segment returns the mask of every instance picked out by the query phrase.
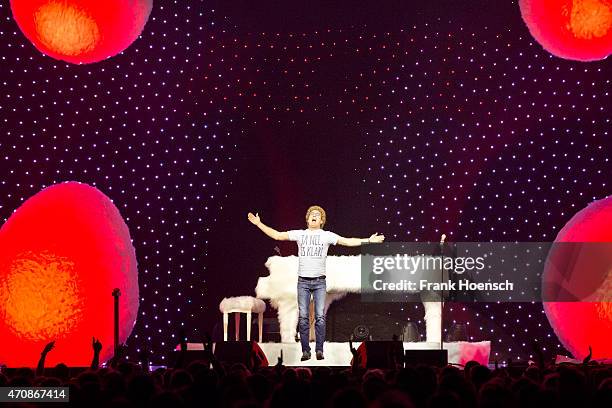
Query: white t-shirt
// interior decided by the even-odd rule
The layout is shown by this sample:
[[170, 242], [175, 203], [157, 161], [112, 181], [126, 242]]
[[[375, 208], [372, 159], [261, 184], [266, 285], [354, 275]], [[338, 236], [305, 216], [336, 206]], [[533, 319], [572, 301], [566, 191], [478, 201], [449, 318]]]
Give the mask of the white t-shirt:
[[307, 277], [317, 277], [325, 275], [326, 258], [329, 245], [336, 245], [339, 238], [338, 234], [320, 229], [314, 230], [305, 229], [307, 230], [294, 230], [288, 231], [289, 241], [296, 241], [298, 246], [298, 255], [299, 261], [298, 276]]

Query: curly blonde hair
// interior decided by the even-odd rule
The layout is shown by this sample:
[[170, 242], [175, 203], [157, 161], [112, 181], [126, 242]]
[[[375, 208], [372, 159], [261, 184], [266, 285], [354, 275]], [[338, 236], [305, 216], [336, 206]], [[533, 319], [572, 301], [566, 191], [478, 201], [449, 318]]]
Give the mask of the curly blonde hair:
[[312, 206], [310, 206], [307, 210], [305, 218], [307, 226], [308, 224], [308, 220], [311, 212], [314, 211], [319, 211], [321, 214], [321, 227], [323, 227], [326, 222], [326, 214], [325, 210], [321, 207], [316, 205]]

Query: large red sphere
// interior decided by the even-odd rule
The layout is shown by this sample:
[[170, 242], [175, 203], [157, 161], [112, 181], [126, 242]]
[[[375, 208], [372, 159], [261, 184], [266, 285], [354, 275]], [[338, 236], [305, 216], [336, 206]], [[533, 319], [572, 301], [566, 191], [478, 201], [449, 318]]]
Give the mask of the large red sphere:
[[561, 58], [584, 61], [602, 60], [612, 53], [612, 0], [519, 0], [522, 17], [534, 38], [550, 53]]
[[47, 366], [61, 362], [75, 366], [89, 366], [92, 356], [92, 337], [99, 338], [103, 345], [100, 358], [104, 362], [113, 354], [113, 288], [120, 288], [120, 341], [124, 342], [131, 332], [137, 316], [139, 295], [136, 258], [127, 225], [109, 198], [95, 188], [81, 183], [69, 182], [48, 187], [27, 200], [7, 221], [0, 230], [0, 362], [9, 366], [35, 366], [45, 343], [55, 340], [55, 348], [47, 356]]
[[97, 62], [115, 55], [126, 49], [141, 33], [152, 9], [152, 0], [11, 0], [11, 6], [14, 18], [23, 33], [41, 52], [54, 58], [77, 64]]
[[[578, 279], [572, 286], [579, 289], [589, 286], [589, 282], [598, 281], [598, 289], [582, 299], [587, 298], [593, 301], [585, 302], [544, 302], [544, 309], [552, 327], [563, 345], [577, 358], [581, 359], [588, 355], [590, 345], [593, 349], [593, 358], [612, 358], [612, 288], [612, 253], [606, 250], [594, 259], [588, 259], [584, 262], [567, 262], [561, 275]], [[556, 242], [599, 242], [612, 243], [612, 195], [606, 198], [592, 203], [573, 216], [557, 235]], [[554, 280], [554, 268], [547, 267], [544, 272], [543, 280]], [[595, 246], [598, 248], [610, 248], [611, 244]], [[600, 271], [604, 271], [603, 279]]]

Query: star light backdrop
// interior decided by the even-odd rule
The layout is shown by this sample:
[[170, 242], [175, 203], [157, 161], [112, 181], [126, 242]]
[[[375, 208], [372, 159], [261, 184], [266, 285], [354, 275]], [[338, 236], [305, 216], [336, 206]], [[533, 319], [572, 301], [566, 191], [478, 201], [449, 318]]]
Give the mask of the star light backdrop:
[[[177, 344], [177, 329], [183, 325], [191, 342], [220, 322], [217, 304], [225, 296], [251, 294], [275, 245], [246, 221], [246, 211], [258, 211], [264, 222], [283, 230], [302, 226], [306, 206], [317, 202], [328, 211], [327, 228], [345, 236], [365, 236], [381, 231], [391, 240], [437, 240], [443, 231], [456, 241], [551, 240], [576, 211], [609, 194], [610, 119], [608, 110], [611, 72], [609, 61], [582, 63], [554, 58], [533, 40], [521, 19], [517, 4], [489, 6], [476, 2], [459, 10], [448, 2], [370, 17], [373, 10], [343, 8], [294, 11], [290, 5], [217, 7], [211, 2], [156, 1], [141, 37], [123, 53], [94, 65], [75, 66], [41, 55], [18, 30], [7, 3], [0, 4], [0, 90], [0, 164], [0, 216], [4, 221], [26, 199], [50, 184], [73, 179], [94, 185], [112, 199], [129, 226], [139, 264], [140, 308], [134, 331], [128, 342], [131, 357], [146, 346], [157, 363]], [[492, 358], [530, 359], [530, 339], [540, 341], [548, 355], [565, 352], [552, 331], [540, 304], [448, 305], [447, 321], [468, 321], [471, 340], [492, 340]], [[421, 305], [376, 305], [391, 324], [401, 329], [407, 317], [423, 325]], [[330, 325], [344, 309], [341, 303], [330, 310]], [[278, 247], [284, 255], [296, 250], [285, 242]], [[335, 248], [330, 253], [355, 253]]]

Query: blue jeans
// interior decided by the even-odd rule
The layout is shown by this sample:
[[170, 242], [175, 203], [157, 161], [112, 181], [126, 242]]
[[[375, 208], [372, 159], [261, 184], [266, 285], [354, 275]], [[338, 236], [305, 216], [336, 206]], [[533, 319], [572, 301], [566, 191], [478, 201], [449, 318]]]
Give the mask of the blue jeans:
[[302, 350], [303, 352], [310, 351], [309, 338], [309, 310], [311, 293], [314, 301], [316, 351], [323, 351], [323, 345], [325, 338], [325, 330], [326, 324], [324, 310], [326, 294], [326, 280], [323, 278], [318, 278], [313, 280], [309, 280], [298, 277], [297, 292], [299, 316], [298, 325]]

